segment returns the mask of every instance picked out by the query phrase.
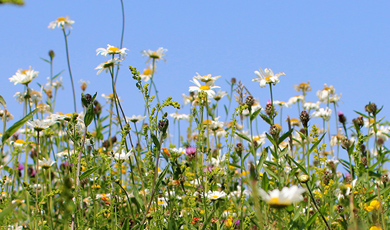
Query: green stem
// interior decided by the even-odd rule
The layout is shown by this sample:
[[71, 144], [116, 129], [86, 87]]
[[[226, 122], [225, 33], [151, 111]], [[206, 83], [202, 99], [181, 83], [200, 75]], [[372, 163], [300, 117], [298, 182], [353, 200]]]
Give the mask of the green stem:
[[73, 94], [74, 104], [74, 109], [77, 114], [77, 112], [76, 100], [74, 84], [71, 70], [69, 54], [68, 45], [67, 36], [68, 36], [65, 31], [65, 28], [62, 28], [63, 34], [64, 34], [66, 50], [67, 61], [69, 74], [71, 82]]

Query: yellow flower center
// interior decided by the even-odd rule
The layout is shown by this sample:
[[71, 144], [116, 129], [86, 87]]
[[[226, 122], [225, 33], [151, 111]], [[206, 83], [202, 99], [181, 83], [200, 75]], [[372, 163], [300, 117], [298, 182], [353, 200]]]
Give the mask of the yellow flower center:
[[24, 144], [25, 142], [25, 141], [21, 139], [17, 139], [15, 142], [15, 143], [20, 144]]
[[146, 69], [144, 69], [143, 74], [144, 75], [151, 75], [153, 72], [153, 70], [148, 68]]
[[218, 199], [218, 196], [216, 195], [211, 196], [215, 199]]
[[272, 76], [269, 76], [264, 79], [268, 82], [269, 82], [271, 77]]
[[58, 22], [66, 21], [66, 18], [64, 17], [60, 17], [58, 18], [57, 19]]
[[111, 47], [107, 49], [110, 53], [115, 53], [119, 51], [119, 48], [115, 47]]
[[269, 200], [269, 204], [279, 204], [279, 198], [278, 197], [274, 197]]
[[209, 90], [210, 90], [210, 87], [207, 85], [203, 85], [199, 87], [201, 90], [206, 90], [204, 91]]
[[27, 74], [27, 71], [29, 70], [24, 70], [23, 69], [22, 74]]

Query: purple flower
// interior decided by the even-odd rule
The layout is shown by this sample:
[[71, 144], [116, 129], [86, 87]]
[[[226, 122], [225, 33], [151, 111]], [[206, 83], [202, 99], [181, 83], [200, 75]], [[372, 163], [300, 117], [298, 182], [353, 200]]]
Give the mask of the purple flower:
[[236, 227], [237, 226], [240, 224], [240, 220], [236, 220], [235, 223]]
[[197, 151], [198, 150], [194, 147], [189, 146], [186, 150], [186, 152], [187, 156], [191, 159], [195, 158]]
[[[19, 164], [17, 168], [15, 169], [18, 169], [20, 171], [24, 169], [24, 165], [23, 164]], [[15, 167], [14, 166], [14, 168], [15, 168]]]

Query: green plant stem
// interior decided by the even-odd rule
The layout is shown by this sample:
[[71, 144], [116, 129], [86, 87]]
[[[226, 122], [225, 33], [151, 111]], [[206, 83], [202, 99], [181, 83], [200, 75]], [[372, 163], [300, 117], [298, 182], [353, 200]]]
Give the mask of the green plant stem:
[[73, 94], [74, 104], [74, 109], [77, 114], [77, 109], [76, 100], [74, 84], [71, 68], [69, 54], [68, 44], [67, 37], [68, 36], [65, 31], [65, 28], [62, 28], [63, 33], [64, 35], [66, 51], [67, 61], [69, 74], [71, 82]]
[[305, 183], [310, 195], [311, 200], [312, 198], [312, 203], [313, 203], [318, 213], [320, 214], [321, 218], [325, 224], [328, 230], [332, 230], [331, 229], [325, 218], [319, 209], [319, 207], [317, 205], [313, 195], [310, 189], [310, 188], [307, 183]]

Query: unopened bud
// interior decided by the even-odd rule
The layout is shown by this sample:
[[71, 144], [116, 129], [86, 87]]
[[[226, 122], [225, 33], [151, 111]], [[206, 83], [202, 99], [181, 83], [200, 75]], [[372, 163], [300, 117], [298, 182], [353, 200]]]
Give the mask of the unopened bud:
[[371, 102], [365, 106], [365, 110], [366, 112], [375, 114], [377, 110], [377, 107], [375, 103], [371, 103]]
[[346, 118], [342, 112], [340, 110], [338, 113], [338, 119], [341, 124], [345, 124], [346, 120]]
[[310, 119], [310, 117], [308, 113], [305, 110], [301, 112], [300, 116], [300, 120], [303, 126], [303, 127], [307, 128], [308, 127], [308, 123]]
[[53, 50], [50, 50], [48, 54], [50, 55], [48, 56], [52, 59], [51, 60], [55, 57], [55, 54]]
[[309, 175], [303, 174], [305, 175], [300, 175], [299, 178], [298, 178], [301, 183], [306, 183], [309, 179], [310, 178]]
[[247, 106], [252, 107], [255, 101], [253, 97], [254, 96], [249, 95], [246, 99], [245, 101], [246, 105], [249, 105]]

